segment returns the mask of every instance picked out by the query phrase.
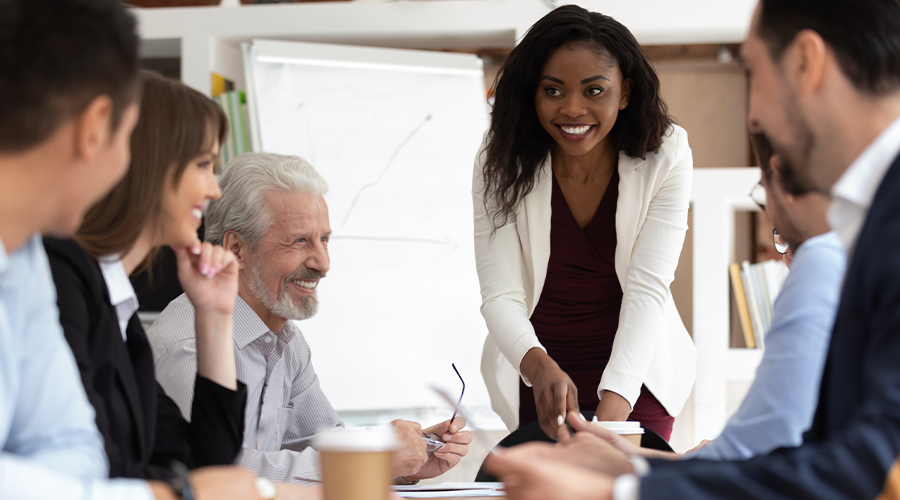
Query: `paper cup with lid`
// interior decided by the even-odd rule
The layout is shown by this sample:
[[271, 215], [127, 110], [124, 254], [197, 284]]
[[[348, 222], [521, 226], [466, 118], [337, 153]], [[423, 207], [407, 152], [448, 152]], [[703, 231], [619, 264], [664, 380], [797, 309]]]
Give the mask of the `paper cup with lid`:
[[598, 426], [623, 436], [634, 444], [640, 446], [644, 431], [639, 422], [629, 421], [599, 421], [595, 418], [591, 422], [592, 425]]
[[314, 439], [313, 446], [320, 454], [324, 500], [388, 500], [392, 478], [394, 454], [399, 444], [395, 431], [389, 426], [378, 427], [336, 428], [319, 433]]

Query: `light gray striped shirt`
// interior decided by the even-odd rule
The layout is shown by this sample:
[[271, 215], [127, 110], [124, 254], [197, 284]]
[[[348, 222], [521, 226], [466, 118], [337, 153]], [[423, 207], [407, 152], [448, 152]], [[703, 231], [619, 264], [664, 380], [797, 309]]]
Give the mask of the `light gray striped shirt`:
[[[300, 330], [290, 320], [278, 333], [272, 333], [245, 301], [238, 295], [234, 309], [234, 335], [237, 378], [247, 385], [248, 394], [241, 465], [270, 480], [300, 483], [319, 481], [321, 476], [317, 452], [311, 446], [313, 436], [323, 430], [343, 425], [321, 388], [311, 362], [311, 351]], [[185, 418], [189, 420], [196, 372], [196, 348], [193, 306], [183, 293], [162, 312], [147, 333], [153, 351], [157, 378], [167, 394], [175, 400]]]

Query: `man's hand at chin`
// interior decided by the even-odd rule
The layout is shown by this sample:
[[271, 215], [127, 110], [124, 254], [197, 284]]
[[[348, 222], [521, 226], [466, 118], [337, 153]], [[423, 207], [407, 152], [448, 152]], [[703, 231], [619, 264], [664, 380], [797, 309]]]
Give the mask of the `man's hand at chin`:
[[[400, 420], [396, 420], [392, 422], [400, 442], [395, 459], [395, 473], [407, 481], [412, 481], [439, 476], [458, 464], [468, 451], [468, 445], [472, 442], [473, 436], [469, 431], [462, 431], [467, 422], [461, 417], [456, 417], [451, 424], [449, 420], [423, 430], [417, 423]], [[446, 442], [443, 447], [431, 453], [426, 452], [426, 445], [423, 438], [426, 434], [430, 438]]]

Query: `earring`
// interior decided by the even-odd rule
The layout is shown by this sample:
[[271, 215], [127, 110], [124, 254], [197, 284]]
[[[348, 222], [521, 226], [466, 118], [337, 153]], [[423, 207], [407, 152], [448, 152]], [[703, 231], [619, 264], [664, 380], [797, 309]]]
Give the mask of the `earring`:
[[620, 106], [620, 110], [624, 110], [628, 105], [628, 101], [625, 102], [625, 103]]

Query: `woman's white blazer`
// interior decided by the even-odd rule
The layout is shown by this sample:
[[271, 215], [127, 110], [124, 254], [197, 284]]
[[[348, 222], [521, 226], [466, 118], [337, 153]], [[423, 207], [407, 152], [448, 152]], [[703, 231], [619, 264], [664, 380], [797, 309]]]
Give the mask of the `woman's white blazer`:
[[[641, 385], [645, 384], [671, 416], [678, 416], [691, 390], [695, 379], [696, 355], [694, 346], [675, 307], [670, 289], [685, 236], [692, 179], [692, 156], [685, 130], [675, 124], [667, 133], [659, 150], [648, 153], [645, 159], [619, 155], [619, 190], [616, 211], [616, 235], [615, 268], [623, 293], [619, 322], [610, 360], [598, 385], [598, 393], [609, 390], [623, 396], [633, 407], [640, 393]], [[530, 387], [530, 383], [519, 370], [521, 360], [532, 347], [543, 349], [529, 320], [539, 300], [546, 276], [550, 254], [552, 171], [549, 155], [543, 164], [533, 189], [521, 202], [513, 219], [492, 234], [492, 224], [483, 202], [484, 143], [475, 160], [473, 187], [475, 252], [482, 299], [481, 311], [489, 331], [482, 355], [482, 372], [495, 410], [511, 430], [518, 427], [518, 376]]]

